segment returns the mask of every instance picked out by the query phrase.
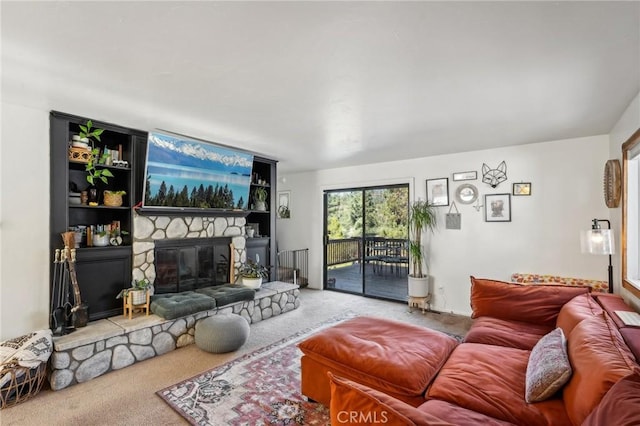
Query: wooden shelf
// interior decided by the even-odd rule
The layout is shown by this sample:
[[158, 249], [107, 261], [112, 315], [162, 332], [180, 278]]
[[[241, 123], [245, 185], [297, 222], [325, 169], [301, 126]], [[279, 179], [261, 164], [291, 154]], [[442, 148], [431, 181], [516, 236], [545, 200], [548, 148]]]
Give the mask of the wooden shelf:
[[[105, 169], [122, 171], [126, 171], [130, 172], [132, 170], [131, 167], [113, 166], [106, 165], [102, 164], [96, 164], [95, 167], [97, 169]], [[74, 166], [76, 165], [85, 167], [87, 163], [85, 162], [69, 160], [69, 164]]]
[[71, 204], [70, 203], [69, 208], [80, 209], [92, 209], [113, 210], [127, 210], [131, 208], [127, 206], [121, 206], [117, 207], [113, 206], [109, 206], [101, 205], [95, 206]]

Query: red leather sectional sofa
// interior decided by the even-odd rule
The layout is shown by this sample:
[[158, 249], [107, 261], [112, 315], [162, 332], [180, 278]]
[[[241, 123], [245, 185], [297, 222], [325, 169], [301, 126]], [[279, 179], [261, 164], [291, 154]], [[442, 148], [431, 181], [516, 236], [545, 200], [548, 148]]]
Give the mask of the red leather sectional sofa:
[[[408, 324], [377, 318], [356, 318], [312, 336], [298, 345], [302, 351], [302, 392], [311, 399], [330, 405], [333, 424], [502, 425], [640, 425], [640, 327], [626, 327], [615, 314], [615, 310], [632, 310], [619, 296], [604, 294], [591, 294], [587, 288], [546, 285], [526, 286], [472, 277], [471, 304], [475, 321], [462, 343], [447, 335]], [[557, 327], [562, 328], [572, 373], [567, 383], [550, 398], [541, 402], [527, 403], [525, 399], [525, 384], [530, 354], [537, 342]]]

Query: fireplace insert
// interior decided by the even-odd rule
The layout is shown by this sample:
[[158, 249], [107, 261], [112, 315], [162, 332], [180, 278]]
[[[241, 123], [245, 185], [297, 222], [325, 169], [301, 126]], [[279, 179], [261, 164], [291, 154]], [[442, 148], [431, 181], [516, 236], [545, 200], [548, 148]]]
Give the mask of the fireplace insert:
[[230, 237], [215, 237], [211, 238], [193, 238], [160, 240], [156, 241], [154, 250], [156, 275], [155, 286], [155, 294], [190, 291], [209, 286], [229, 283], [230, 268], [233, 267], [231, 258]]

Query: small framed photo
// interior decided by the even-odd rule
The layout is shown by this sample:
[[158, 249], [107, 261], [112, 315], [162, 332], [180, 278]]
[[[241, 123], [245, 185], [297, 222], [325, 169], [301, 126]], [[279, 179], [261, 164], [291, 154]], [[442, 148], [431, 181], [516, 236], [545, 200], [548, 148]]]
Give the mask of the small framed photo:
[[459, 172], [453, 173], [452, 178], [453, 181], [459, 181], [476, 180], [477, 178], [477, 171], [467, 171], [465, 172]]
[[449, 204], [448, 182], [448, 178], [440, 178], [436, 179], [426, 179], [427, 202], [434, 206], [448, 206]]
[[485, 207], [485, 222], [511, 222], [511, 194], [506, 193], [504, 194], [489, 194], [485, 195], [484, 205]]
[[290, 206], [290, 195], [291, 195], [290, 191], [279, 191], [278, 194], [278, 218], [283, 219], [288, 219], [291, 217]]
[[514, 196], [530, 196], [531, 194], [531, 183], [529, 182], [522, 182], [520, 183], [513, 183], [513, 190], [512, 192]]

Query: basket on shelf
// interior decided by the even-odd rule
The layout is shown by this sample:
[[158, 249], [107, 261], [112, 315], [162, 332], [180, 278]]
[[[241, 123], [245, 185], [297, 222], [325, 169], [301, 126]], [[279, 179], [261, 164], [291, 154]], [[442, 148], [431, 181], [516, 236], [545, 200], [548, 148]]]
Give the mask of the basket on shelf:
[[0, 368], [0, 378], [8, 374], [10, 379], [5, 385], [0, 388], [0, 409], [4, 409], [25, 401], [36, 395], [41, 390], [46, 378], [47, 362], [41, 362], [38, 366], [33, 368], [25, 367], [15, 364], [2, 365]]
[[110, 191], [106, 190], [108, 191], [104, 191], [104, 206], [118, 207], [122, 206], [123, 203], [122, 194], [123, 193]]
[[91, 156], [91, 152], [88, 148], [74, 147], [70, 147], [68, 155], [69, 156], [69, 160], [80, 163], [88, 163]]

